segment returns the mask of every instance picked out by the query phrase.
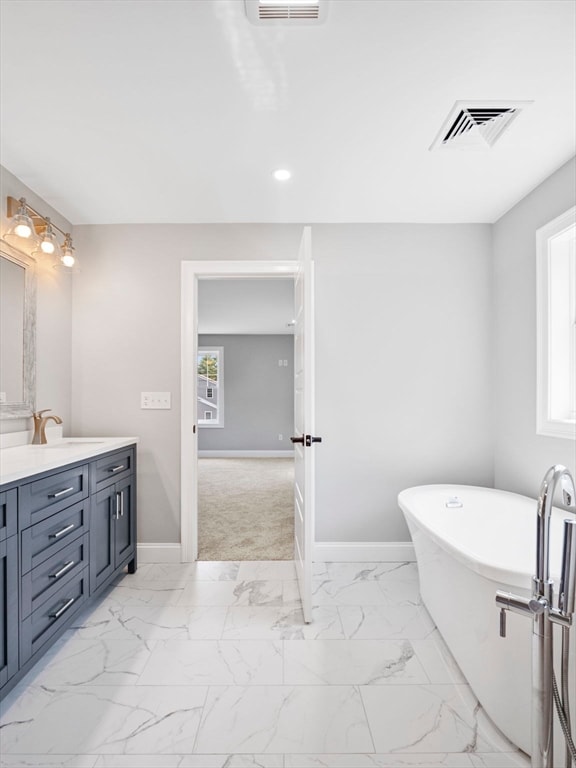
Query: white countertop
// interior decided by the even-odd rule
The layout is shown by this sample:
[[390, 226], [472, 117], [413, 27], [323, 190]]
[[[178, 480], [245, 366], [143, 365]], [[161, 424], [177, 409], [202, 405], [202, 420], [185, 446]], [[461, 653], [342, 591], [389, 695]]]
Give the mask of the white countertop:
[[0, 484], [16, 481], [49, 470], [56, 469], [71, 463], [91, 459], [101, 454], [137, 443], [139, 438], [133, 437], [104, 437], [86, 438], [62, 438], [51, 440], [45, 445], [20, 445], [16, 447], [2, 448], [0, 452]]

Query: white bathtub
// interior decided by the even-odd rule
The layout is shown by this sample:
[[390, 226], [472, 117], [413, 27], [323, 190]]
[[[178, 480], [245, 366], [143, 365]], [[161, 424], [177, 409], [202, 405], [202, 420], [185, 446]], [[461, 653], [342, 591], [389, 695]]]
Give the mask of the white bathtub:
[[[413, 540], [418, 564], [422, 599], [481, 704], [493, 721], [510, 740], [526, 752], [530, 754], [531, 638], [532, 625], [528, 618], [507, 611], [507, 638], [499, 637], [499, 610], [495, 603], [496, 590], [501, 589], [526, 596], [531, 594], [531, 579], [535, 570], [537, 500], [511, 493], [478, 487], [451, 485], [429, 485], [406, 489], [399, 494], [398, 500], [405, 517]], [[557, 586], [562, 550], [562, 522], [570, 513], [554, 509], [551, 522], [550, 567]], [[576, 691], [576, 626], [571, 633], [571, 690]], [[555, 759], [563, 766], [564, 750], [559, 725], [555, 721]], [[453, 496], [459, 497], [463, 507], [446, 508], [446, 502]], [[576, 693], [572, 699], [572, 730], [576, 731]]]

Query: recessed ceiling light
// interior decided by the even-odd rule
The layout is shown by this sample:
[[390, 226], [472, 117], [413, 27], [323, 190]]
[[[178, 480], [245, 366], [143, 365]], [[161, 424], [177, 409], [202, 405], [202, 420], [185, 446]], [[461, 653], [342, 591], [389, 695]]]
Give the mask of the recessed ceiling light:
[[273, 176], [276, 180], [281, 181], [285, 181], [291, 178], [291, 172], [286, 169], [278, 169], [273, 172]]

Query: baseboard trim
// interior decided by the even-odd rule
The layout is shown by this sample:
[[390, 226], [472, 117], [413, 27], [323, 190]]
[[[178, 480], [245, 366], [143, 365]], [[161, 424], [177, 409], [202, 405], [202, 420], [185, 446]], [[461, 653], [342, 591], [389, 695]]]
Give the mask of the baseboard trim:
[[[410, 562], [416, 560], [412, 542], [317, 542], [314, 546], [314, 561], [319, 562]], [[142, 564], [147, 563], [181, 563], [181, 545], [177, 543], [138, 543], [137, 548], [138, 562]]]
[[181, 545], [178, 543], [139, 543], [137, 546], [137, 555], [139, 564], [152, 563], [181, 563]]
[[292, 458], [294, 454], [293, 450], [198, 450], [198, 458], [239, 458], [243, 457], [260, 458]]
[[316, 542], [314, 546], [314, 560], [318, 562], [411, 562], [416, 560], [413, 543], [409, 542]]

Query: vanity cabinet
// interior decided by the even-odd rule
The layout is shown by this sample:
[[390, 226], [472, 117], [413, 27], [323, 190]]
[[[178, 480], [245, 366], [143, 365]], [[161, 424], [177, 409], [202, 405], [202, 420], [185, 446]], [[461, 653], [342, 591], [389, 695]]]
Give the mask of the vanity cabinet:
[[107, 584], [112, 574], [127, 563], [129, 572], [133, 573], [135, 569], [134, 551], [135, 547], [135, 518], [134, 485], [130, 477], [99, 489], [94, 496], [91, 512], [91, 532], [90, 575], [92, 592], [99, 590], [103, 584]]
[[13, 489], [8, 491], [0, 492], [0, 689], [15, 674], [18, 668], [18, 625], [19, 621], [18, 604], [18, 547], [17, 526], [17, 491]]
[[136, 568], [136, 447], [132, 445], [80, 462], [67, 465], [3, 486], [0, 496], [0, 688], [3, 695], [27, 672], [70, 624], [75, 615], [95, 598], [126, 568], [133, 573]]

